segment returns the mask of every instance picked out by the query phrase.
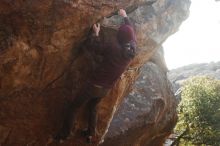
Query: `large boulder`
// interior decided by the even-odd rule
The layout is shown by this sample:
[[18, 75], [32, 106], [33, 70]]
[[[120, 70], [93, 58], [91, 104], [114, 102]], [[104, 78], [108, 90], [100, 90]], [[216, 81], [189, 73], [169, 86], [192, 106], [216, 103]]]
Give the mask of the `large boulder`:
[[[48, 140], [60, 127], [60, 122], [62, 118], [62, 110], [65, 103], [70, 98], [74, 98], [84, 87], [89, 74], [92, 70], [97, 56], [83, 45], [88, 37], [92, 24], [98, 21], [102, 22], [102, 30], [101, 34], [103, 42], [108, 38], [114, 38], [116, 27], [120, 24], [119, 17], [115, 15], [118, 9], [122, 7], [127, 9], [136, 29], [139, 49], [137, 55], [128, 69], [124, 73], [110, 92], [102, 101], [99, 106], [98, 137], [100, 141], [103, 141], [111, 123], [112, 118], [128, 93], [139, 74], [139, 70], [147, 61], [151, 59], [155, 61], [155, 54], [167, 37], [176, 31], [183, 20], [187, 18], [190, 3], [189, 0], [159, 0], [152, 2], [145, 0], [117, 0], [119, 1], [99, 0], [95, 1], [91, 0], [31, 0], [27, 1], [23, 0], [1, 0], [0, 3], [0, 114], [0, 144], [5, 146], [32, 145], [41, 146], [46, 144]], [[157, 128], [160, 120], [168, 115], [175, 117], [175, 106], [169, 106], [174, 104], [172, 99], [172, 95], [168, 96], [169, 89], [165, 88], [168, 90], [163, 92], [156, 90], [160, 96], [162, 101], [169, 102], [165, 104], [152, 100], [152, 94], [147, 95], [149, 100], [145, 102], [162, 107], [150, 106], [145, 108], [152, 108], [144, 113], [151, 115], [154, 120], [155, 132], [147, 134], [149, 130], [140, 132], [139, 137], [130, 141], [139, 145], [143, 144], [147, 145], [154, 141], [153, 137], [160, 135], [161, 127], [168, 128], [167, 133], [159, 137], [161, 146], [163, 140], [170, 131], [170, 127], [176, 122], [169, 118], [165, 118], [164, 123]], [[86, 115], [86, 105], [78, 112], [76, 129], [81, 129], [85, 127]], [[75, 136], [60, 145], [75, 145], [80, 146], [86, 145], [76, 131]], [[154, 75], [155, 80], [159, 80], [165, 84], [168, 83]], [[163, 79], [167, 78], [163, 70]], [[148, 74], [155, 74], [151, 70]], [[154, 108], [161, 108], [161, 110], [155, 110]], [[172, 111], [170, 114], [165, 113]], [[161, 63], [163, 67], [165, 63]]]
[[128, 146], [140, 145], [141, 146], [158, 146], [163, 145], [166, 137], [171, 133], [174, 126], [177, 120], [176, 110], [177, 104], [176, 100], [173, 94], [171, 84], [167, 78], [166, 73], [159, 65], [151, 61], [150, 61], [142, 67], [140, 71], [140, 75], [135, 83], [132, 91], [123, 101], [121, 105], [115, 115], [113, 119], [110, 127], [105, 139], [103, 146], [111, 146], [116, 144], [119, 146], [125, 145]]

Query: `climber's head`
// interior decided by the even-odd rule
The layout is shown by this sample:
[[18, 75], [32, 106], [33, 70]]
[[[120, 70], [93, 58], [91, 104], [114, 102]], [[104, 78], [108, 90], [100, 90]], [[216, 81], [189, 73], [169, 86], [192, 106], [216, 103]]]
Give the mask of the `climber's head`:
[[123, 49], [122, 50], [123, 56], [127, 58], [133, 58], [135, 56], [136, 52], [136, 40], [134, 31], [132, 27], [128, 25], [124, 24], [125, 25], [121, 25], [117, 33], [117, 38], [120, 45]]
[[130, 42], [131, 41], [136, 41], [136, 40], [133, 28], [131, 26], [124, 24], [125, 25], [121, 25], [117, 33], [117, 38], [120, 44], [125, 44]]

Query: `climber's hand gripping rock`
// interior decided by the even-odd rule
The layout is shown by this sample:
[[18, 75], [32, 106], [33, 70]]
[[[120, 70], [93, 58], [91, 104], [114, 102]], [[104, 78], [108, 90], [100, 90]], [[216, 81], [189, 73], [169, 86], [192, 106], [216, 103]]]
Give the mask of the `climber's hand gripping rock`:
[[119, 15], [123, 17], [127, 17], [127, 14], [125, 10], [124, 9], [120, 9], [118, 12], [118, 16]]
[[93, 30], [96, 36], [99, 36], [100, 26], [100, 24], [98, 23], [93, 25]]

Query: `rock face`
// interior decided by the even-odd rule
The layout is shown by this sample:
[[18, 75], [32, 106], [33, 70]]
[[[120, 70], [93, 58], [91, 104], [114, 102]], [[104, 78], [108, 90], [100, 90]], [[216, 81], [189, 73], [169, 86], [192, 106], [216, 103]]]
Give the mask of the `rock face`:
[[[175, 102], [169, 88], [169, 84], [166, 79], [164, 62], [156, 56], [161, 56], [158, 50], [165, 39], [177, 30], [182, 21], [188, 16], [188, 11], [190, 2], [187, 0], [158, 0], [154, 2], [150, 2], [147, 0], [121, 0], [117, 1], [101, 0], [94, 1], [86, 0], [32, 0], [28, 1], [14, 0], [1, 0], [0, 3], [0, 118], [0, 144], [6, 146], [31, 145], [39, 146], [46, 145], [48, 138], [58, 130], [62, 116], [62, 111], [64, 104], [69, 98], [73, 98], [84, 86], [97, 56], [90, 51], [89, 48], [85, 48], [83, 44], [93, 23], [100, 20], [102, 24], [102, 29], [101, 36], [103, 40], [114, 38], [116, 28], [119, 24], [119, 17], [114, 15], [117, 10], [121, 7], [126, 8], [136, 28], [139, 50], [137, 56], [111, 91], [102, 101], [99, 106], [98, 112], [99, 116], [98, 127], [98, 137], [101, 142], [109, 129], [110, 133], [106, 138], [106, 142], [102, 145], [108, 145], [113, 131], [109, 126], [116, 111], [123, 101], [122, 108], [118, 113], [116, 117], [122, 113], [128, 99], [133, 99], [131, 94], [124, 101], [123, 98], [130, 90], [139, 73], [140, 68], [150, 59], [164, 69], [157, 71], [158, 67], [152, 63], [148, 63], [149, 78], [145, 81], [152, 80], [156, 82], [147, 85], [146, 90], [155, 90], [155, 92], [145, 92], [142, 101], [147, 102], [138, 108], [148, 117], [146, 121], [141, 117], [139, 122], [142, 122], [143, 130], [139, 132], [137, 136], [130, 141], [130, 145], [150, 145], [154, 144], [161, 145], [164, 139], [169, 133], [172, 127], [175, 123]], [[80, 129], [85, 127], [86, 116], [86, 105], [78, 113], [76, 129]], [[60, 145], [74, 145], [81, 146], [85, 145], [76, 132], [74, 137]], [[131, 136], [131, 131], [133, 128], [128, 127], [128, 135]], [[137, 104], [139, 98], [133, 101]], [[118, 139], [122, 138], [125, 135], [120, 135]], [[145, 123], [150, 120], [150, 124]]]
[[177, 119], [176, 110], [175, 108], [177, 104], [172, 92], [171, 87], [171, 83], [167, 79], [166, 73], [156, 64], [150, 61], [142, 67], [140, 75], [135, 84], [132, 92], [125, 98], [113, 119], [110, 127], [105, 139], [103, 146], [111, 146], [116, 144], [119, 146], [126, 145], [130, 146], [138, 145], [142, 146], [146, 145], [151, 146], [156, 146], [163, 145], [165, 139], [170, 133], [175, 125]]

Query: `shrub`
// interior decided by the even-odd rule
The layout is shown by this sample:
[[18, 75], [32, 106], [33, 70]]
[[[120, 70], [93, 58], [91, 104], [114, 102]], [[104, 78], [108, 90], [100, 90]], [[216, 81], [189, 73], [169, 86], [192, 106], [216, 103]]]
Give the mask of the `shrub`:
[[220, 145], [220, 81], [213, 78], [207, 77], [194, 77], [187, 80], [184, 85], [181, 95], [182, 100], [180, 103], [178, 110], [179, 114], [178, 113], [179, 119], [176, 128], [176, 132], [180, 134], [184, 132], [184, 135], [181, 137], [186, 141], [193, 144], [198, 145], [202, 144], [218, 146]]

